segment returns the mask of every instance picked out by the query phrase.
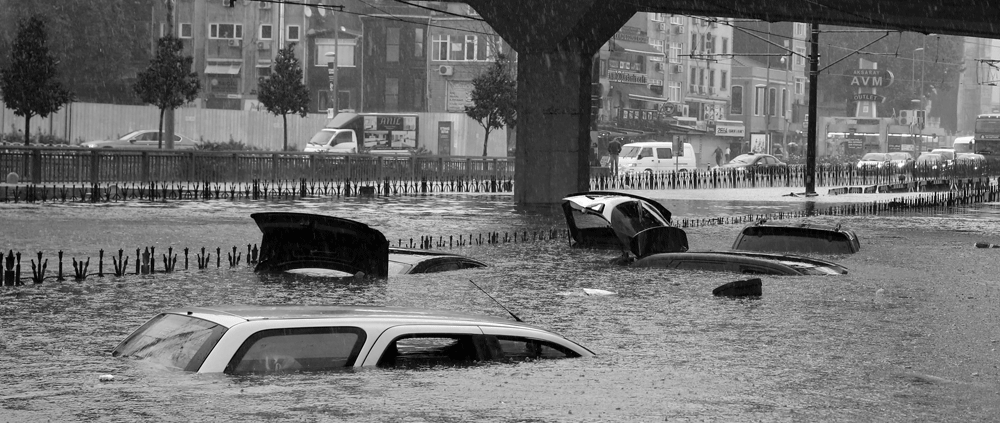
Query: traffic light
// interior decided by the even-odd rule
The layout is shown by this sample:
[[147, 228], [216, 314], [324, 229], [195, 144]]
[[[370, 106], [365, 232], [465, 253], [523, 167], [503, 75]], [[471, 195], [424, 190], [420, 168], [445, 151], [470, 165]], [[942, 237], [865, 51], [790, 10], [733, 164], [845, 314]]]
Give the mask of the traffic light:
[[926, 115], [926, 111], [924, 110], [916, 110], [915, 113], [917, 126], [921, 129], [925, 129]]

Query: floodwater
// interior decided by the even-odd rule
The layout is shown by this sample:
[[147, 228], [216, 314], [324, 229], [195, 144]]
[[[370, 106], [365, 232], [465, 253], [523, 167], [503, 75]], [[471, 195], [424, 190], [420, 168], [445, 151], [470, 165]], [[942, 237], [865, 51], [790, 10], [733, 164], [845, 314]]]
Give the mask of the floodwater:
[[[1000, 249], [975, 249], [976, 241], [1000, 243], [1000, 210], [991, 204], [947, 213], [808, 218], [819, 223], [840, 223], [858, 233], [863, 249], [855, 255], [826, 257], [849, 267], [850, 275], [764, 278], [763, 297], [751, 301], [714, 298], [711, 289], [741, 276], [724, 273], [617, 268], [607, 263], [614, 252], [570, 249], [564, 238], [450, 249], [492, 263], [489, 268], [430, 275], [408, 275], [375, 282], [334, 282], [317, 278], [255, 275], [246, 265], [195, 270], [192, 250], [191, 269], [167, 275], [92, 276], [83, 282], [47, 280], [42, 284], [0, 289], [0, 421], [85, 421], [528, 422], [791, 421], [995, 421], [1000, 411]], [[346, 371], [340, 373], [238, 377], [181, 373], [110, 356], [110, 350], [133, 329], [163, 308], [230, 303], [358, 304], [429, 307], [507, 316], [506, 312], [471, 284], [473, 280], [524, 320], [559, 332], [595, 351], [595, 358], [512, 364], [492, 364], [460, 369]], [[363, 198], [290, 202], [211, 202], [79, 204], [0, 204], [0, 247], [22, 251], [22, 271], [29, 274], [33, 253], [44, 250], [52, 276], [56, 251], [63, 250], [66, 260], [91, 258], [89, 273], [96, 273], [97, 251], [134, 253], [136, 247], [155, 246], [158, 257], [169, 247], [231, 251], [261, 238], [249, 214], [258, 211], [306, 211], [359, 219], [383, 231], [393, 244], [426, 235], [444, 239], [496, 232], [540, 232], [565, 225], [557, 211], [518, 212], [509, 197], [440, 195], [427, 197]], [[729, 249], [740, 227], [731, 225], [687, 228], [692, 250]], [[676, 218], [744, 215], [761, 208], [690, 201], [667, 204]], [[616, 296], [585, 296], [583, 287], [614, 291]]]

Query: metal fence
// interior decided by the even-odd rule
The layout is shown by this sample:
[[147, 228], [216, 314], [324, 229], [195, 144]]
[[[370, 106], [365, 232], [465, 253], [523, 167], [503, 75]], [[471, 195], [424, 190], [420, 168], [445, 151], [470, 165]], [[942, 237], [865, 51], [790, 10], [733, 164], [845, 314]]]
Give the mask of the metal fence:
[[354, 155], [337, 155], [317, 153], [280, 152], [245, 152], [111, 150], [96, 149], [38, 147], [0, 147], [0, 170], [5, 175], [11, 172], [17, 173], [22, 181], [37, 184], [100, 184], [105, 183], [169, 181], [202, 182], [249, 182], [255, 180], [292, 180], [365, 181], [443, 179], [511, 179], [514, 173], [514, 159], [504, 157], [406, 156]]

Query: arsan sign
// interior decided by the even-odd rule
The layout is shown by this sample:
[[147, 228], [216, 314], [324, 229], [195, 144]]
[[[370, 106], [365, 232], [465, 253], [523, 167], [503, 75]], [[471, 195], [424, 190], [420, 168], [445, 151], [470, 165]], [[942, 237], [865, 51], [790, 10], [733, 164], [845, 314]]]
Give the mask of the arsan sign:
[[851, 86], [866, 87], [887, 87], [891, 85], [893, 81], [893, 75], [889, 70], [873, 69], [854, 69], [849, 74]]

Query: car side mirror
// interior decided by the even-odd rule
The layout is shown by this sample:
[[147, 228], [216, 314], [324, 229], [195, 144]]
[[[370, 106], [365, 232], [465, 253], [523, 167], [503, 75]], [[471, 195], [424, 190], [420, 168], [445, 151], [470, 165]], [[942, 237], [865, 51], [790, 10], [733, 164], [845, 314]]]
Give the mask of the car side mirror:
[[636, 159], [639, 160], [637, 159], [641, 159], [644, 157], [641, 155], [642, 154], [638, 155]]

